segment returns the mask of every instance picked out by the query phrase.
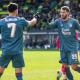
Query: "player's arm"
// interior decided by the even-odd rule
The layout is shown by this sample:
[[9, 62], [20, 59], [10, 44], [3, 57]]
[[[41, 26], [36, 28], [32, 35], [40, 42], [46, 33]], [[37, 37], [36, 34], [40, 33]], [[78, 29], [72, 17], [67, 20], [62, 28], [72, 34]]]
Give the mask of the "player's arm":
[[50, 28], [57, 28], [58, 26], [57, 27], [58, 21], [59, 20], [55, 20], [55, 22], [53, 18], [52, 21], [49, 23], [48, 24]]
[[33, 19], [31, 21], [27, 21], [29, 25], [29, 26], [33, 26], [40, 20], [40, 16], [41, 17], [39, 12], [37, 12], [37, 13], [33, 15]]
[[28, 21], [27, 22], [29, 26], [33, 26], [37, 23], [37, 19], [34, 17], [32, 20]]

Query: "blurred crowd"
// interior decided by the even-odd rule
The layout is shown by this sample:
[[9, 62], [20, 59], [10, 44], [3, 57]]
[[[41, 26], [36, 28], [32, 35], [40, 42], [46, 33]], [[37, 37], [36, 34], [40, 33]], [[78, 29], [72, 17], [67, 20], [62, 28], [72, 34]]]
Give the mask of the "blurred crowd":
[[[71, 8], [71, 12], [72, 16], [73, 17], [79, 20], [80, 23], [80, 0], [0, 0], [1, 5], [0, 6], [3, 10], [4, 11], [6, 11], [6, 8], [7, 4], [11, 3], [9, 2], [14, 2], [18, 3], [19, 7], [19, 16], [24, 17], [29, 20], [32, 19], [33, 15], [38, 12], [41, 17], [40, 18], [38, 22], [34, 28], [32, 30], [29, 26], [27, 29], [28, 31], [33, 30], [39, 31], [37, 30], [41, 31], [40, 30], [42, 31], [48, 29], [47, 27], [48, 25], [46, 24], [50, 22], [53, 17], [54, 19], [54, 20], [59, 17], [59, 10], [61, 6], [66, 5], [70, 7]], [[5, 17], [5, 15], [1, 15], [3, 16], [0, 16], [1, 17]]]
[[[73, 17], [80, 21], [80, 0], [0, 0], [0, 18], [2, 18], [6, 16], [7, 14], [7, 6], [10, 2], [14, 2], [18, 3], [19, 7], [19, 15], [20, 17], [24, 17], [28, 20], [31, 20], [32, 19], [34, 14], [38, 13], [39, 17], [40, 16], [38, 20], [38, 23], [34, 26], [36, 27], [27, 27], [27, 31], [30, 32], [48, 31], [50, 32], [52, 31], [53, 33], [53, 30], [51, 29], [49, 29], [48, 24], [52, 19], [54, 20], [60, 17], [59, 12], [61, 6], [65, 5], [70, 7], [71, 11], [72, 18]], [[28, 48], [44, 48], [46, 49], [51, 47], [51, 45], [56, 48], [57, 48], [60, 46], [56, 43], [58, 42], [58, 38], [57, 35], [38, 35], [30, 36], [30, 34], [28, 38], [25, 34], [24, 41], [24, 46]], [[56, 46], [57, 44], [57, 47]]]

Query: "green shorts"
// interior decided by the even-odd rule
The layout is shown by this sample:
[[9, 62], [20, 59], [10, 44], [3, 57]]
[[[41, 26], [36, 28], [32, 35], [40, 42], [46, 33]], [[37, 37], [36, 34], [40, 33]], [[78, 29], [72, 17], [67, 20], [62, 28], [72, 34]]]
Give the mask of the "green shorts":
[[20, 68], [25, 66], [23, 56], [23, 54], [16, 54], [14, 55], [1, 55], [0, 58], [0, 66], [4, 68], [8, 68], [7, 67], [10, 61], [12, 61], [12, 66], [15, 68]]
[[65, 51], [63, 49], [60, 53], [60, 63], [68, 64], [69, 65], [74, 64], [78, 64], [79, 63], [78, 59], [78, 55], [77, 51], [71, 51], [73, 52], [69, 51]]

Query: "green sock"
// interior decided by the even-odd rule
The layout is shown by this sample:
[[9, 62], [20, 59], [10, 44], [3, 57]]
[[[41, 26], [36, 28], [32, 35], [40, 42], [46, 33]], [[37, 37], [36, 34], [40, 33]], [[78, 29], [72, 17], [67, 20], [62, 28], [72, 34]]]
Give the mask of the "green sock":
[[65, 68], [66, 75], [69, 80], [73, 80], [73, 76], [70, 70], [70, 68]]
[[77, 67], [75, 71], [79, 72], [80, 74], [80, 67]]
[[22, 77], [22, 73], [16, 73], [16, 76], [17, 80], [23, 80]]

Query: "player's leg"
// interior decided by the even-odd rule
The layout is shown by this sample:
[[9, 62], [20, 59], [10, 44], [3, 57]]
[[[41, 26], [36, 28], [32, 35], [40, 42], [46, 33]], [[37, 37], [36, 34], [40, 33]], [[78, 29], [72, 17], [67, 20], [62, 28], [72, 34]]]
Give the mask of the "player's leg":
[[66, 72], [65, 71], [65, 67], [63, 63], [61, 66], [61, 68], [57, 73], [57, 80], [59, 80], [63, 73], [63, 80], [67, 80]]
[[70, 70], [68, 63], [68, 55], [67, 51], [63, 51], [65, 50], [61, 51], [60, 56], [61, 56], [60, 60], [61, 58], [60, 63], [62, 63], [64, 66], [66, 76], [69, 80], [73, 80], [73, 76]]
[[66, 72], [65, 69], [65, 65], [63, 63], [61, 69], [63, 76], [63, 80], [67, 80]]
[[0, 78], [4, 72], [5, 68], [4, 68], [0, 66]]
[[23, 54], [17, 54], [13, 56], [12, 61], [13, 66], [15, 69], [15, 73], [17, 80], [23, 80], [23, 79], [22, 75], [23, 77], [22, 72], [22, 67], [24, 67], [24, 63]]
[[22, 75], [22, 68], [15, 68], [15, 73], [17, 80], [23, 80]]
[[[61, 51], [60, 52], [60, 63], [63, 63], [65, 58], [65, 55], [63, 50]], [[60, 80], [60, 78], [62, 74], [61, 68], [58, 72], [57, 70], [57, 76], [56, 80]]]
[[0, 78], [4, 72], [5, 69], [8, 65], [10, 61], [11, 57], [10, 55], [1, 55], [0, 58]]
[[78, 65], [79, 61], [78, 60], [78, 53], [76, 52], [72, 52], [70, 55], [70, 61], [69, 59], [72, 69], [80, 73], [80, 67]]
[[64, 75], [63, 76], [63, 80], [67, 80], [67, 78], [66, 74]]
[[80, 74], [80, 66], [79, 68], [78, 64], [72, 64], [71, 66], [73, 70], [79, 72]]
[[60, 80], [61, 74], [63, 74], [63, 80], [68, 80], [66, 79], [71, 80], [73, 80], [73, 76], [70, 70], [70, 67], [68, 65], [64, 64], [62, 64], [66, 66], [64, 67], [65, 71], [64, 73], [62, 72], [63, 73], [58, 72], [58, 75], [56, 80]]
[[[65, 51], [61, 50], [63, 51], [60, 51], [60, 63], [65, 63], [67, 62], [66, 58]], [[64, 73], [64, 70], [63, 68], [66, 68], [62, 66], [64, 65], [62, 64], [61, 69], [57, 72], [57, 76], [56, 80], [60, 80], [60, 78], [62, 74], [63, 73]], [[63, 71], [63, 72], [62, 72], [62, 71]]]
[[67, 79], [64, 78], [63, 80], [67, 80], [68, 79], [69, 80], [73, 80], [73, 76], [71, 72], [70, 67], [68, 65], [64, 64], [65, 68], [65, 74], [67, 78]]
[[57, 75], [56, 80], [60, 80], [61, 76], [62, 76], [62, 72], [59, 70], [58, 72], [57, 70]]

